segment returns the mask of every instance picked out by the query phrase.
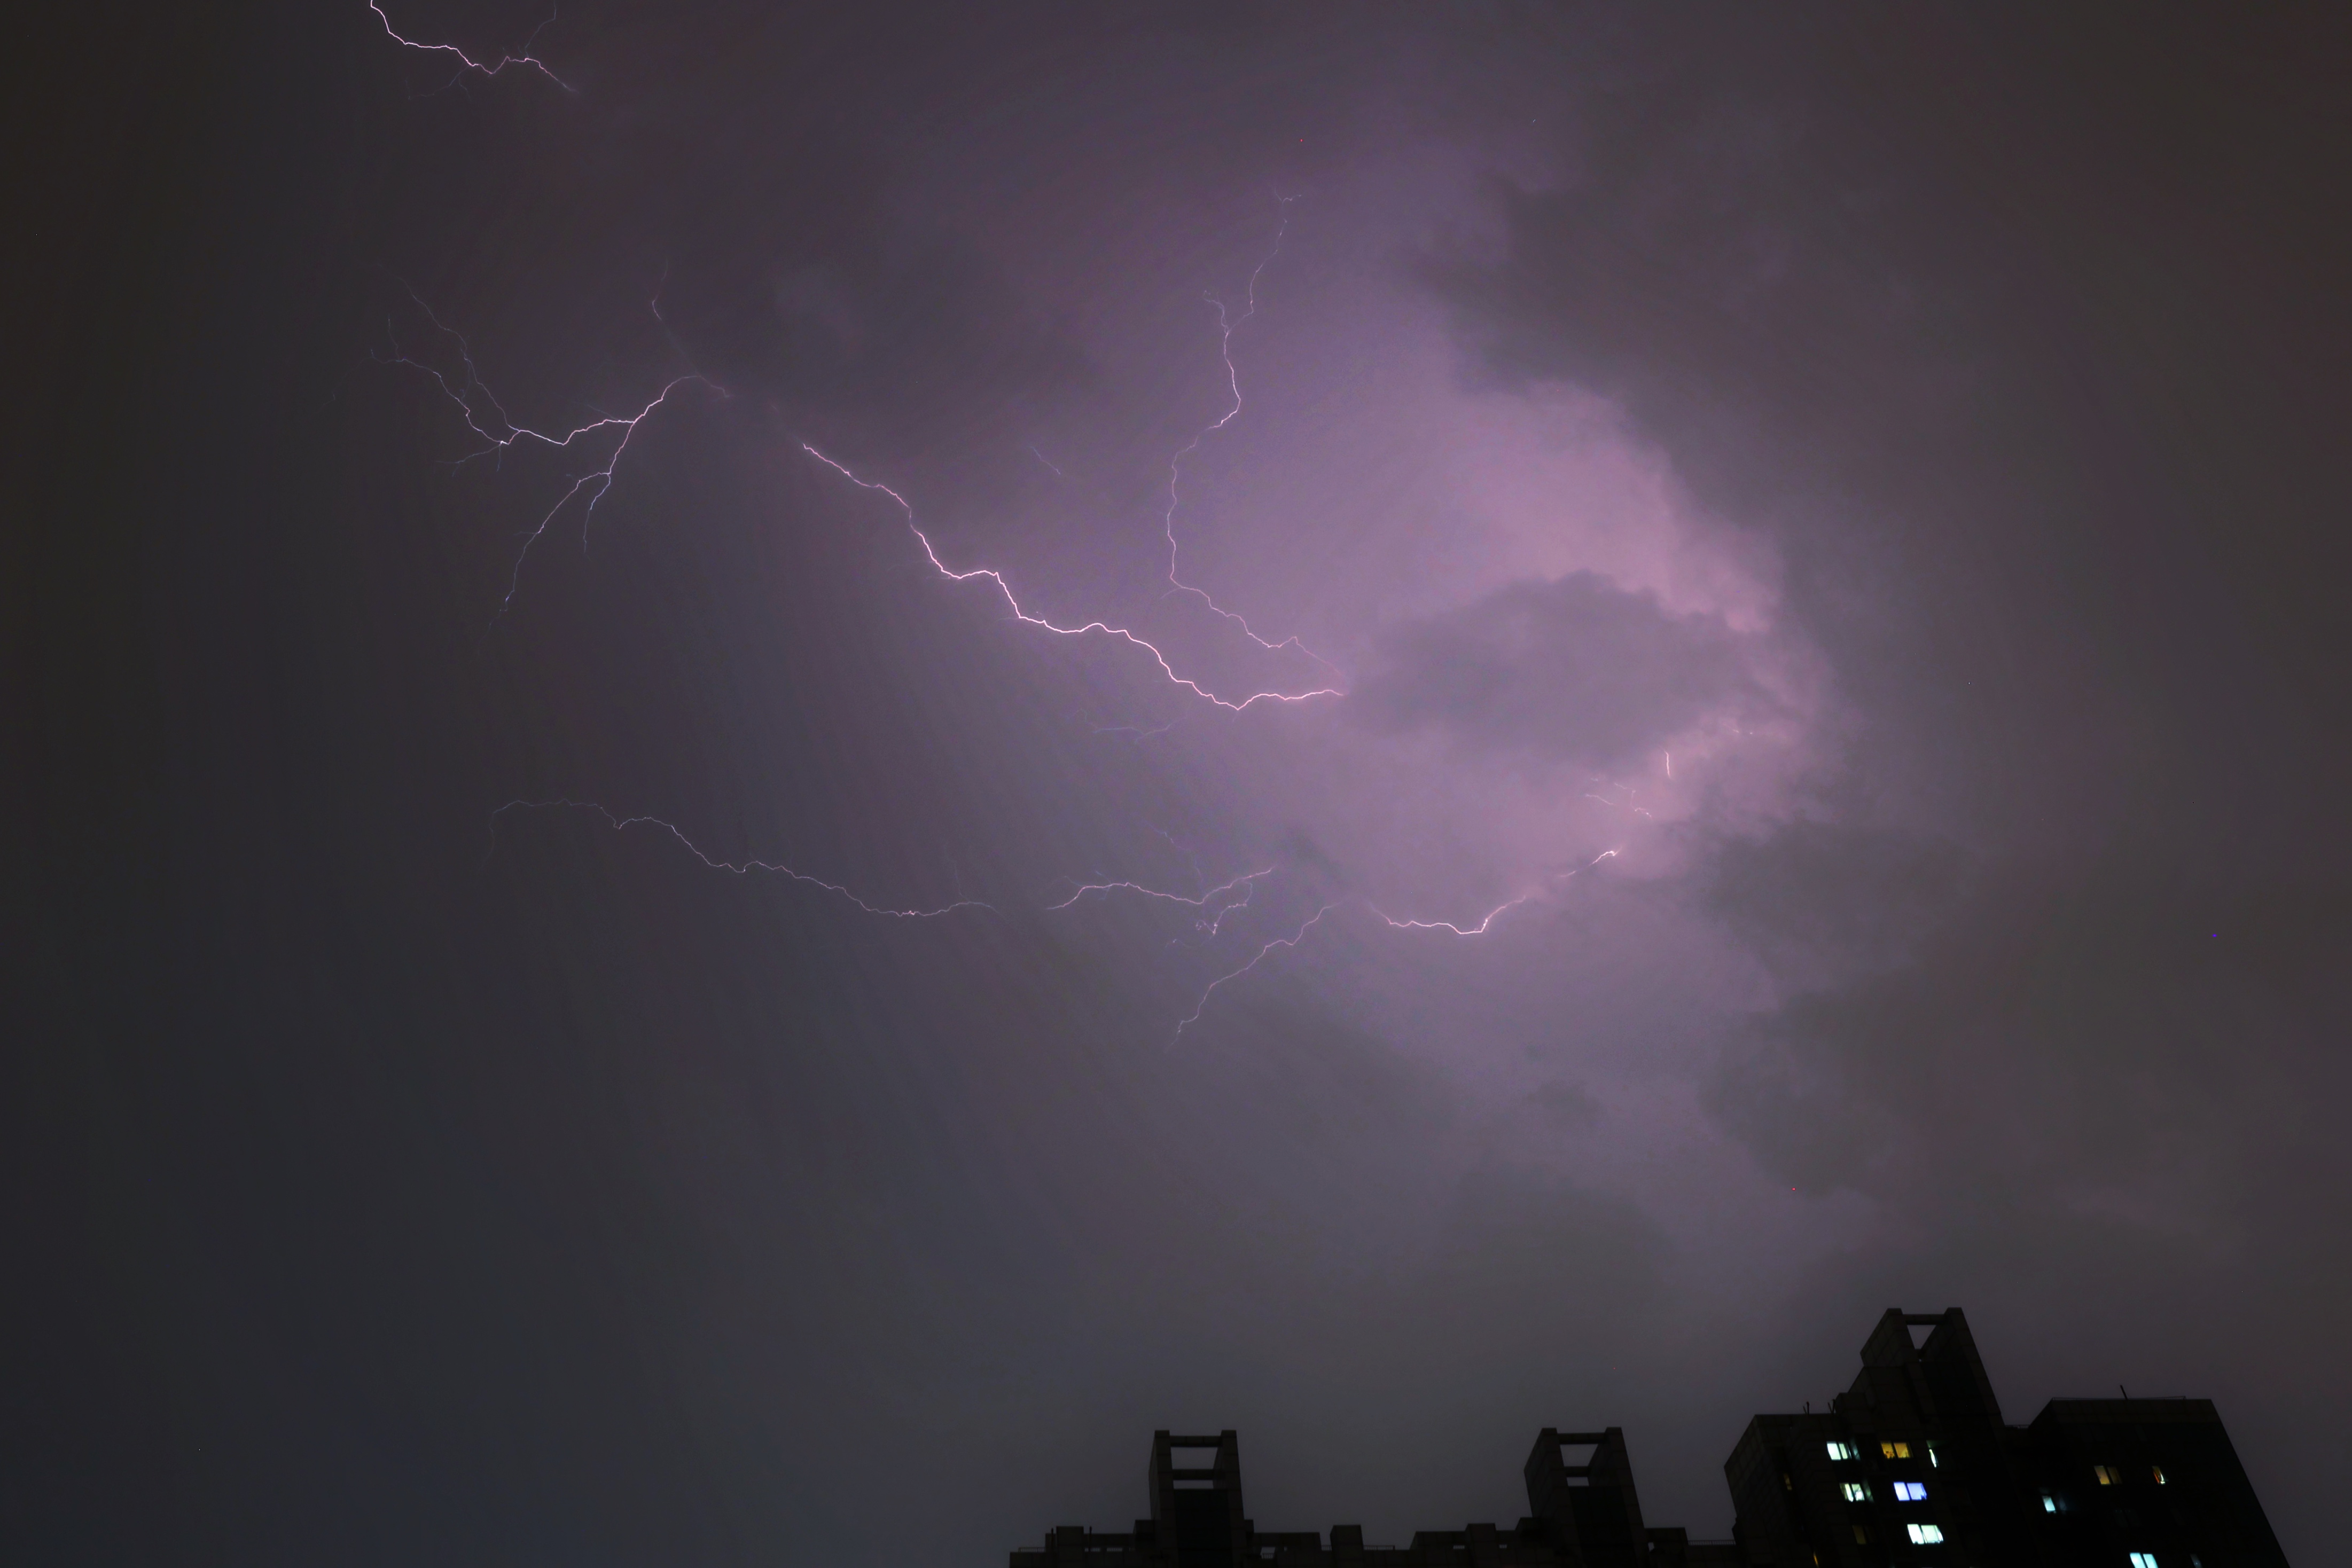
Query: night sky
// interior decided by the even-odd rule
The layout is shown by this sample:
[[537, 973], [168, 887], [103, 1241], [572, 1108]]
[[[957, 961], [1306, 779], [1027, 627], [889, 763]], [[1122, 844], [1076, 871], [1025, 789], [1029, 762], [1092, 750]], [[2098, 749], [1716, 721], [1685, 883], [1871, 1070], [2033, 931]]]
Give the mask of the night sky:
[[2213, 1397], [2291, 1558], [2336, 1556], [2351, 1451], [2352, 1137], [2352, 31], [2336, 7], [869, 6], [320, 0], [12, 23], [5, 591], [7, 977], [0, 1013], [0, 1555], [19, 1563], [988, 1564], [1057, 1523], [1134, 1519], [1152, 1428], [1241, 1430], [1251, 1513], [1267, 1529], [1360, 1521], [1376, 1542], [1521, 1512], [1517, 1465], [1538, 1427], [1625, 1427], [1650, 1520], [1728, 1534], [1722, 1463], [1749, 1414], [1829, 1396], [1880, 1311], [1966, 1307], [2009, 1418], [2110, 1389]]

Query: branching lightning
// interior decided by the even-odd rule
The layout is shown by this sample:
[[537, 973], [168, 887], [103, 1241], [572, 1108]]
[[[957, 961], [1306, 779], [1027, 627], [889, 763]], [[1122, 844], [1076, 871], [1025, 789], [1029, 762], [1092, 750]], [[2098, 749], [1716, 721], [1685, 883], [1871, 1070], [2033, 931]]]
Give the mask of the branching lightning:
[[[596, 511], [644, 423], [685, 391], [697, 388], [724, 399], [729, 392], [699, 372], [662, 317], [659, 287], [647, 306], [685, 371], [669, 379], [632, 414], [604, 414], [566, 430], [543, 430], [517, 423], [482, 378], [465, 336], [443, 322], [412, 288], [410, 297], [440, 341], [422, 358], [406, 350], [397, 328], [388, 328], [391, 352], [375, 359], [424, 372], [456, 410], [478, 445], [449, 465], [455, 469], [522, 447], [588, 455], [592, 466], [575, 476], [522, 538], [498, 613], [513, 605], [530, 551], [577, 502], [583, 549]], [[1162, 524], [1167, 550], [1167, 595], [1194, 598], [1266, 653], [1297, 652], [1339, 677], [1339, 668], [1292, 636], [1271, 642], [1201, 587], [1181, 578], [1176, 528], [1185, 463], [1243, 413], [1244, 396], [1232, 349], [1235, 331], [1256, 316], [1259, 280], [1282, 252], [1294, 197], [1276, 193], [1279, 217], [1271, 244], [1248, 274], [1242, 307], [1236, 313], [1213, 291], [1202, 295], [1213, 309], [1230, 401], [1225, 410], [1170, 456]], [[812, 444], [801, 443], [804, 454], [860, 489], [878, 493], [896, 504], [934, 571], [953, 583], [986, 580], [1019, 622], [1064, 637], [1102, 636], [1149, 653], [1167, 681], [1222, 710], [1237, 713], [1262, 703], [1294, 705], [1346, 695], [1339, 684], [1297, 692], [1268, 690], [1228, 697], [1180, 673], [1160, 647], [1129, 627], [1100, 620], [1066, 625], [1023, 606], [1002, 570], [983, 566], [958, 569], [944, 562], [908, 498], [889, 485], [864, 477]], [[676, 823], [648, 815], [623, 816], [593, 800], [512, 800], [490, 813], [494, 850], [499, 823], [509, 812], [562, 810], [593, 814], [618, 834], [641, 827], [665, 832], [703, 866], [740, 876], [759, 873], [781, 876], [838, 898], [867, 915], [899, 921], [929, 921], [970, 909], [1002, 914], [994, 904], [967, 897], [928, 909], [876, 905], [846, 887], [780, 862], [719, 859], [700, 849]], [[1042, 912], [1067, 911], [1088, 900], [1125, 895], [1187, 909], [1199, 947], [1219, 942], [1228, 923], [1237, 924], [1278, 867], [1268, 863], [1209, 887], [1190, 851], [1199, 894], [1192, 897], [1129, 880], [1081, 884]], [[1342, 903], [1360, 902], [1391, 930], [1483, 937], [1513, 910], [1549, 894], [1539, 888], [1498, 904], [1475, 923], [1396, 917], [1356, 895], [1329, 899], [1286, 933], [1261, 942], [1244, 961], [1208, 980], [1174, 1030], [1180, 1041], [1225, 985], [1254, 971], [1276, 952], [1294, 950]], [[568, 93], [576, 90], [530, 50], [554, 14], [525, 40], [521, 52], [479, 61], [453, 45], [420, 43], [396, 32], [380, 0], [368, 0], [386, 36], [404, 49], [446, 57], [457, 66], [452, 84], [470, 74], [494, 80], [512, 68], [539, 74]], [[1167, 733], [1181, 718], [1150, 730], [1122, 726], [1096, 731], [1146, 739]], [[1627, 785], [1622, 802], [1592, 793], [1586, 798], [1647, 817]], [[1549, 879], [1556, 884], [1619, 854], [1612, 849]], [[1032, 456], [1059, 480], [1064, 470], [1033, 444]]]
[[994, 906], [980, 900], [963, 899], [934, 908], [889, 908], [872, 904], [845, 886], [802, 872], [787, 864], [753, 860], [730, 862], [714, 858], [697, 846], [680, 829], [667, 821], [645, 815], [622, 818], [596, 802], [561, 798], [548, 800], [514, 800], [492, 812], [493, 832], [499, 819], [509, 811], [560, 809], [593, 813], [618, 832], [644, 825], [667, 832], [705, 866], [741, 876], [757, 872], [781, 875], [834, 894], [869, 915], [900, 920], [933, 920], [963, 909], [981, 909], [998, 914]]
[[1345, 695], [1339, 688], [1325, 687], [1301, 693], [1260, 691], [1235, 702], [1178, 673], [1160, 647], [1129, 629], [1096, 620], [1078, 626], [1060, 624], [1024, 609], [1001, 572], [986, 567], [958, 570], [942, 561], [929, 538], [917, 523], [915, 510], [906, 497], [887, 484], [867, 480], [811, 444], [802, 443], [803, 452], [860, 487], [887, 496], [902, 509], [908, 528], [938, 573], [958, 583], [984, 579], [994, 586], [1017, 621], [1062, 636], [1076, 638], [1096, 633], [1130, 644], [1150, 654], [1169, 681], [1227, 711], [1241, 712], [1260, 702], [1298, 704], [1318, 698]]
[[557, 18], [552, 7], [549, 16], [526, 38], [521, 55], [503, 55], [496, 62], [487, 63], [474, 59], [463, 50], [452, 45], [422, 43], [404, 37], [395, 30], [378, 0], [370, 0], [369, 7], [378, 17], [387, 37], [405, 49], [450, 57], [457, 62], [457, 71], [452, 76], [450, 86], [470, 72], [493, 80], [510, 67], [520, 68], [537, 73], [568, 93], [577, 90], [560, 78], [545, 63], [528, 52], [540, 34]]
[[1255, 290], [1261, 275], [1278, 255], [1286, 233], [1290, 204], [1299, 197], [1276, 195], [1279, 215], [1273, 244], [1249, 274], [1245, 288], [1245, 308], [1238, 317], [1230, 317], [1226, 305], [1216, 294], [1204, 292], [1203, 298], [1215, 309], [1219, 330], [1220, 357], [1227, 376], [1232, 402], [1224, 413], [1198, 432], [1187, 444], [1171, 455], [1163, 529], [1168, 548], [1168, 578], [1171, 591], [1193, 595], [1215, 613], [1238, 627], [1248, 639], [1267, 651], [1295, 650], [1336, 674], [1338, 668], [1305, 646], [1295, 635], [1275, 643], [1256, 634], [1243, 616], [1224, 609], [1204, 590], [1181, 580], [1178, 570], [1178, 545], [1173, 520], [1179, 507], [1182, 460], [1197, 452], [1209, 436], [1223, 430], [1241, 413], [1244, 402], [1236, 367], [1232, 356], [1232, 340], [1236, 328], [1254, 318], [1257, 308]]
[[511, 568], [509, 588], [499, 603], [501, 616], [518, 594], [524, 560], [558, 516], [584, 495], [582, 528], [583, 549], [596, 506], [611, 489], [618, 465], [644, 422], [682, 388], [698, 386], [723, 398], [730, 394], [699, 372], [691, 371], [669, 381], [633, 415], [604, 415], [558, 434], [516, 424], [479, 374], [465, 336], [443, 322], [412, 288], [409, 295], [436, 331], [456, 342], [465, 375], [456, 385], [443, 370], [401, 350], [397, 332], [389, 329], [393, 353], [378, 361], [422, 371], [458, 411], [467, 426], [484, 444], [450, 465], [454, 469], [487, 458], [500, 458], [519, 444], [528, 443], [553, 451], [571, 451], [575, 442], [593, 443], [593, 437], [615, 436], [601, 465], [578, 476], [526, 535]]
[[[1249, 973], [1276, 950], [1297, 948], [1309, 931], [1343, 901], [1336, 900], [1326, 903], [1289, 936], [1265, 942], [1246, 963], [1210, 981], [1198, 997], [1192, 1011], [1177, 1024], [1176, 1038], [1181, 1040], [1186, 1029], [1199, 1021], [1214, 992], [1229, 981]], [[1475, 925], [1466, 926], [1444, 920], [1395, 919], [1367, 900], [1363, 907], [1391, 928], [1404, 931], [1444, 931], [1464, 938], [1486, 936], [1502, 915], [1543, 895], [1539, 890], [1522, 894], [1494, 907]], [[1562, 882], [1619, 855], [1619, 850], [1610, 848], [1584, 864], [1553, 877]], [[1202, 924], [1213, 936], [1224, 918], [1222, 912], [1216, 921]], [[1183, 903], [1202, 903], [1226, 889], [1214, 889], [1201, 901], [1176, 899]], [[1246, 899], [1223, 911], [1243, 906]], [[1173, 897], [1164, 894], [1151, 894], [1156, 897]], [[1236, 877], [1235, 883], [1253, 880]]]

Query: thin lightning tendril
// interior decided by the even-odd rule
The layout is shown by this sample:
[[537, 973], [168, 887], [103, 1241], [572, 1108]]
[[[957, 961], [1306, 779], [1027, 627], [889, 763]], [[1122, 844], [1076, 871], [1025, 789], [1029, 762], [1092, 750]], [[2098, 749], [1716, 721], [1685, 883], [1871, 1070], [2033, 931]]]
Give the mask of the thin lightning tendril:
[[1215, 991], [1226, 983], [1248, 973], [1276, 948], [1295, 948], [1324, 916], [1338, 905], [1335, 902], [1323, 905], [1288, 937], [1280, 937], [1266, 942], [1250, 960], [1239, 967], [1211, 981], [1202, 993], [1192, 1014], [1178, 1022], [1174, 1039], [1181, 1040], [1186, 1029], [1198, 1021]]
[[1213, 900], [1237, 887], [1251, 888], [1257, 880], [1273, 875], [1276, 868], [1269, 867], [1239, 875], [1195, 898], [1191, 898], [1129, 882], [1083, 885], [1061, 903], [1045, 906], [1048, 912], [1067, 909], [1090, 894], [1106, 894], [1117, 891], [1131, 892], [1150, 899], [1180, 904], [1197, 908], [1204, 908]]
[[1287, 228], [1290, 204], [1300, 198], [1276, 194], [1280, 216], [1273, 244], [1249, 274], [1245, 289], [1245, 308], [1238, 317], [1230, 317], [1224, 302], [1214, 294], [1204, 292], [1203, 298], [1216, 309], [1221, 361], [1226, 371], [1232, 401], [1227, 412], [1198, 432], [1187, 444], [1171, 455], [1163, 529], [1168, 547], [1170, 591], [1193, 595], [1216, 614], [1239, 627], [1244, 635], [1267, 651], [1295, 650], [1336, 674], [1337, 667], [1304, 645], [1295, 634], [1276, 643], [1257, 635], [1242, 615], [1226, 610], [1204, 590], [1181, 580], [1178, 572], [1178, 543], [1172, 521], [1180, 506], [1180, 486], [1182, 460], [1197, 452], [1209, 436], [1225, 429], [1242, 412], [1244, 401], [1232, 352], [1232, 339], [1236, 329], [1255, 316], [1257, 307], [1255, 290], [1261, 275], [1278, 255]]
[[899, 920], [929, 920], [971, 907], [999, 913], [994, 906], [979, 900], [963, 899], [932, 909], [896, 909], [874, 905], [844, 886], [802, 872], [787, 864], [752, 860], [728, 862], [708, 855], [672, 822], [647, 815], [620, 817], [597, 802], [562, 798], [544, 800], [520, 799], [508, 802], [491, 814], [494, 834], [498, 819], [509, 811], [560, 809], [593, 812], [619, 832], [641, 825], [665, 831], [705, 866], [740, 876], [758, 872], [779, 874], [833, 894], [869, 915]]
[[[444, 323], [412, 288], [409, 295], [436, 330], [456, 341], [465, 371], [463, 386], [454, 385], [443, 370], [402, 352], [395, 332], [391, 358], [378, 361], [418, 370], [432, 380], [484, 445], [450, 465], [454, 470], [488, 456], [500, 460], [517, 444], [529, 443], [554, 451], [570, 451], [575, 442], [616, 430], [620, 434], [600, 466], [579, 476], [527, 533], [511, 567], [509, 588], [499, 601], [498, 615], [502, 617], [519, 592], [522, 570], [529, 554], [555, 520], [575, 499], [587, 496], [581, 526], [583, 550], [595, 508], [613, 486], [615, 471], [643, 422], [683, 387], [699, 386], [725, 399], [726, 390], [694, 370], [671, 380], [633, 415], [604, 415], [557, 435], [517, 424], [479, 374], [465, 336]], [[485, 409], [492, 421], [485, 423]]]
[[802, 444], [803, 451], [860, 487], [886, 495], [904, 511], [908, 526], [939, 574], [959, 583], [983, 578], [994, 586], [1017, 620], [1064, 637], [1075, 637], [1098, 633], [1130, 644], [1150, 653], [1170, 682], [1228, 711], [1240, 712], [1262, 701], [1297, 704], [1321, 697], [1339, 697], [1345, 694], [1336, 686], [1295, 694], [1264, 690], [1234, 702], [1177, 673], [1162, 650], [1129, 629], [1095, 621], [1080, 625], [1063, 625], [1024, 609], [1001, 572], [985, 567], [959, 571], [943, 563], [929, 537], [917, 523], [915, 510], [906, 497], [886, 484], [864, 479], [849, 468], [806, 442]]
[[471, 71], [493, 80], [511, 66], [534, 71], [569, 94], [578, 90], [562, 79], [545, 63], [528, 52], [539, 35], [557, 18], [554, 9], [526, 39], [521, 55], [504, 55], [493, 64], [476, 60], [454, 45], [421, 43], [404, 37], [395, 30], [378, 0], [370, 0], [369, 7], [378, 17], [387, 37], [404, 48], [425, 53], [452, 56], [458, 63], [458, 69], [451, 78], [450, 86]]
[[[1328, 902], [1289, 936], [1266, 942], [1245, 964], [1211, 981], [1202, 992], [1192, 1013], [1179, 1022], [1175, 1038], [1181, 1040], [1185, 1030], [1199, 1020], [1217, 988], [1254, 969], [1276, 948], [1295, 949], [1316, 925], [1339, 905], [1340, 901]], [[1485, 936], [1500, 915], [1539, 896], [1538, 892], [1528, 892], [1495, 907], [1475, 926], [1464, 926], [1446, 921], [1397, 920], [1366, 900], [1365, 907], [1392, 929], [1412, 931], [1444, 930], [1464, 938]], [[1581, 867], [1574, 868], [1553, 880], [1565, 880], [1619, 855], [1619, 850], [1610, 848]], [[1217, 928], [1213, 924], [1208, 928], [1213, 936]]]

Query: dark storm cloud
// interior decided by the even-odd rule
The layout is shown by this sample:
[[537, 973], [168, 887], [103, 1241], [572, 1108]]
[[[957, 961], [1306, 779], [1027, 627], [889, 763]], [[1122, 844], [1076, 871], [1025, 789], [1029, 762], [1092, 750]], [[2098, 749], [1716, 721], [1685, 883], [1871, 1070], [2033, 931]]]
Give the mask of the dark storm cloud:
[[[2342, 620], [2291, 560], [2345, 497], [2345, 473], [2312, 442], [2305, 407], [2342, 313], [2275, 294], [2343, 246], [2276, 182], [2252, 196], [2252, 157], [2338, 189], [2344, 160], [2310, 144], [2326, 110], [2300, 74], [2267, 102], [2229, 95], [2301, 30], [2171, 20], [2130, 50], [2091, 22], [1953, 14], [1902, 25], [1822, 27], [1817, 17], [1755, 19], [1691, 50], [1626, 42], [1639, 86], [1581, 98], [1572, 173], [1555, 189], [1507, 192], [1504, 257], [1430, 267], [1494, 378], [1571, 381], [1617, 397], [1710, 509], [1779, 543], [1789, 612], [1824, 651], [1860, 721], [1843, 775], [1822, 781], [1828, 821], [1722, 850], [1711, 873], [1719, 907], [1794, 986], [1824, 987], [1786, 1005], [1718, 1090], [1718, 1113], [1806, 1183], [1870, 1185], [1908, 1150], [2007, 1149], [1985, 1174], [2051, 1189], [2101, 1155], [2141, 1170], [2133, 1139], [2214, 1113], [2217, 1183], [2258, 1181], [2265, 1152], [2205, 1085], [2242, 1051], [2282, 1106], [2323, 1067], [2303, 980], [2266, 978], [2260, 952], [2313, 953], [2336, 916], [2284, 889], [2318, 866], [2342, 871], [2340, 815], [2319, 805], [2345, 760], [2343, 727], [2319, 720], [2343, 689]], [[2254, 938], [2232, 943], [2211, 908], [2236, 910]]]
[[1375, 664], [1350, 694], [1350, 715], [1388, 730], [1438, 729], [1467, 747], [1608, 768], [1627, 762], [1699, 721], [1763, 704], [1765, 695], [1747, 673], [1743, 640], [1715, 616], [1670, 614], [1651, 593], [1622, 590], [1593, 572], [1575, 572], [1549, 583], [1515, 583], [1474, 604], [1393, 629], [1379, 639]]
[[[1424, 274], [1455, 308], [1485, 374], [1507, 384], [1560, 378], [1616, 397], [1710, 511], [1774, 538], [1787, 564], [1787, 607], [1822, 647], [1874, 737], [1856, 756], [1868, 779], [2006, 835], [2099, 815], [2154, 832], [2225, 811], [2235, 833], [2276, 858], [2321, 831], [2312, 781], [2345, 768], [2346, 659], [2328, 589], [2340, 569], [2347, 476], [2314, 425], [2347, 322], [2316, 281], [2347, 259], [2344, 227], [2321, 219], [2345, 176], [2340, 110], [2300, 70], [2260, 92], [2240, 90], [2269, 67], [2320, 42], [2300, 23], [2167, 16], [2127, 47], [2085, 14], [1952, 12], [1895, 19], [1809, 13], [1724, 18], [1704, 39], [1615, 37], [1613, 71], [1577, 96], [1568, 176], [1549, 189], [1505, 189], [1506, 247], [1499, 261], [1433, 256]], [[2258, 786], [2284, 813], [2255, 808], [2231, 772], [2267, 742], [2288, 747]]]
[[[2086, 869], [2017, 866], [1986, 877], [1906, 962], [1837, 987], [1801, 993], [1756, 1021], [1751, 1040], [1733, 1051], [1713, 1092], [1717, 1113], [1783, 1177], [1816, 1190], [1843, 1186], [1914, 1201], [1927, 1193], [2120, 1207], [2140, 1222], [2196, 1228], [2238, 1220], [2253, 1201], [2295, 1205], [2352, 1176], [2331, 1128], [2352, 1067], [2342, 1042], [2352, 1036], [2352, 902], [2338, 886], [2221, 884], [2171, 870], [2163, 846], [2116, 845]], [[1797, 870], [1783, 890], [1750, 885], [1738, 895], [1749, 920], [1803, 901], [1811, 879]]]
[[[1662, 1517], [1721, 1528], [1720, 1451], [1811, 1329], [1896, 1299], [2007, 1292], [2010, 1322], [2063, 1371], [2085, 1301], [2160, 1323], [2200, 1291], [2240, 1304], [2187, 1321], [2242, 1392], [2230, 1416], [2259, 1479], [2284, 1534], [2325, 1542], [2341, 1412], [2298, 1389], [2340, 1387], [2342, 1068], [2341, 645], [2342, 59], [2313, 24], [1773, 10], [1686, 21], [1539, 9], [908, 10], [568, 5], [544, 41], [567, 82], [440, 85], [357, 5], [122, 18], [51, 6], [22, 42], [60, 101], [24, 94], [34, 329], [6, 435], [32, 450], [4, 582], [36, 712], [5, 763], [34, 877], [5, 879], [34, 983], [2, 987], [9, 1413], [0, 1429], [0, 1554], [63, 1561], [983, 1562], [1054, 1520], [1130, 1518], [1140, 1437], [1167, 1424], [1245, 1427], [1260, 1517], [1304, 1528], [1382, 1508], [1394, 1531], [1496, 1515], [1534, 1427], [1638, 1420]], [[1260, 254], [1269, 176], [1399, 203], [1362, 235], [1424, 232], [1381, 159], [1426, 133], [1458, 172], [1498, 134], [1559, 137], [1570, 179], [1498, 188], [1500, 259], [1430, 266], [1495, 386], [1566, 378], [1614, 397], [1707, 511], [1780, 551], [1787, 621], [1826, 651], [1862, 721], [1809, 826], [1717, 848], [1701, 872], [1463, 939], [1391, 932], [1351, 907], [1240, 982], [1172, 1049], [1198, 931], [1136, 906], [1037, 914], [1076, 874], [1185, 876], [1233, 819], [1238, 758], [1267, 763], [1260, 820], [1286, 824], [1341, 709], [1224, 719], [1191, 766], [1096, 727], [1136, 719], [1155, 673], [1019, 627], [922, 561], [891, 504], [802, 460], [789, 434], [840, 435], [952, 528], [1038, 526], [1049, 577], [1091, 549], [1133, 556], [1156, 603], [1165, 440], [1218, 392], [1198, 295]], [[1676, 726], [1761, 702], [1743, 635], [1575, 575], [1399, 627], [1348, 707], [1375, 728], [1443, 735], [1471, 758], [1633, 758]], [[482, 634], [549, 465], [445, 471], [463, 439], [428, 387], [351, 369], [383, 326], [367, 279], [413, 279], [522, 416], [626, 403], [688, 359], [736, 392], [646, 428], [595, 526], [536, 552], [514, 612]], [[876, 924], [799, 883], [725, 873], [576, 814], [488, 815], [513, 794], [587, 794], [679, 818], [714, 855], [786, 858], [894, 904], [984, 894], [1012, 915]], [[971, 187], [974, 201], [1114, 301], [1172, 300], [1134, 391], [1101, 384], [1083, 313], [908, 193]], [[1757, 1260], [1755, 1167], [1924, 1231], [1907, 1253], [1837, 1204], [1787, 1197], [1832, 1259]], [[1090, 511], [1024, 449], [1039, 408], [1129, 470]], [[1275, 918], [1365, 853], [1306, 810], [1257, 914]], [[1503, 1033], [1433, 977], [1511, 1001], [1566, 944], [1593, 953], [1539, 1018]], [[1683, 926], [1706, 898], [1782, 989], [1777, 1005]], [[1686, 1040], [1731, 1034], [1706, 1095], [1736, 1148], [1695, 1116]], [[1403, 953], [1399, 1005], [1350, 1000], [1351, 974]], [[1205, 190], [1248, 221], [1204, 240]]]
[[1967, 856], [1951, 842], [1891, 830], [1801, 820], [1760, 839], [1733, 839], [1717, 847], [1708, 866], [1707, 907], [1786, 981], [1807, 988], [1855, 969], [1877, 970], [1907, 958], [1919, 940], [1951, 917], [1973, 869]]

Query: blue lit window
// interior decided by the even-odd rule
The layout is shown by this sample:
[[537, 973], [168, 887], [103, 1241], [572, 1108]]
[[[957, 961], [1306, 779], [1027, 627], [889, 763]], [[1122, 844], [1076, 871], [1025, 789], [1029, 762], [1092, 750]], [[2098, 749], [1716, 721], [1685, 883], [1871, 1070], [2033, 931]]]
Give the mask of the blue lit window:
[[1927, 1489], [1923, 1483], [1897, 1480], [1894, 1484], [1896, 1500], [1902, 1501], [1922, 1501], [1927, 1498]]
[[2131, 1568], [2158, 1568], [2158, 1560], [2154, 1552], [2134, 1552], [2129, 1554]]
[[1906, 1527], [1909, 1540], [1914, 1543], [1926, 1544], [1941, 1543], [1944, 1538], [1939, 1526], [1933, 1524], [1911, 1523]]
[[2058, 1503], [2053, 1492], [2044, 1491], [2042, 1494], [2042, 1501], [2044, 1511], [2052, 1513], [2058, 1511]]

